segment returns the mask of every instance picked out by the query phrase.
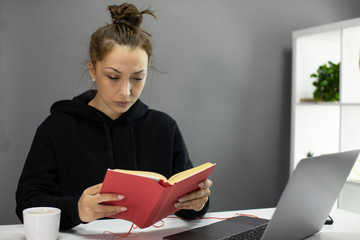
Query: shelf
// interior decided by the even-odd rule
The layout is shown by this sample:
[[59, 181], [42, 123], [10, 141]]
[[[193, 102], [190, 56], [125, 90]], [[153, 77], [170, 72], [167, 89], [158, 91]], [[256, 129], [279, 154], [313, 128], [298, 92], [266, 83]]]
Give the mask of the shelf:
[[321, 108], [316, 107], [313, 105], [305, 105], [298, 106], [295, 110], [295, 123], [296, 123], [294, 131], [294, 146], [293, 167], [295, 167], [300, 160], [306, 157], [306, 154], [310, 151], [314, 153], [314, 156], [329, 153], [339, 152], [339, 131], [338, 131], [340, 124], [340, 108], [336, 105], [325, 105]]
[[297, 104], [296, 102], [296, 106], [332, 106], [330, 105], [337, 106], [360, 106], [360, 103], [348, 102], [350, 103], [333, 102], [298, 102]]
[[351, 28], [343, 29], [342, 40], [342, 56], [341, 77], [343, 80], [341, 86], [340, 86], [342, 102], [353, 102], [360, 103], [360, 96], [359, 92], [360, 86], [360, 27], [355, 27]]
[[315, 73], [320, 65], [327, 64], [329, 60], [335, 63], [340, 62], [341, 56], [341, 33], [340, 29], [335, 31], [327, 32], [313, 35], [300, 37], [295, 39], [293, 43], [295, 47], [295, 66], [296, 90], [296, 101], [299, 102], [301, 98], [311, 98], [315, 88], [312, 83], [315, 79], [310, 77], [311, 74]]
[[[292, 172], [300, 160], [305, 157], [310, 150], [316, 156], [323, 154], [341, 152], [360, 148], [360, 18], [349, 20], [296, 31], [292, 33], [293, 41], [292, 109], [291, 152], [290, 172]], [[311, 102], [315, 88], [312, 83], [317, 79], [309, 77], [312, 73], [316, 73], [320, 65], [327, 64], [329, 60], [336, 64], [340, 62], [340, 77], [339, 81], [340, 93], [340, 102]], [[360, 157], [352, 169], [339, 197], [339, 207], [360, 213], [360, 207], [358, 203], [360, 198]], [[306, 99], [306, 102], [301, 102], [301, 99]]]
[[338, 102], [299, 102], [295, 104], [298, 106], [327, 106], [331, 105], [336, 106], [340, 106], [340, 103]]
[[360, 142], [359, 138], [360, 134], [360, 105], [344, 105], [341, 109], [341, 151], [346, 151], [356, 149], [360, 149]]
[[[360, 134], [360, 23], [360, 18], [330, 24], [296, 31], [292, 33], [293, 41], [293, 97], [291, 159], [291, 172], [297, 164], [299, 160], [305, 157], [307, 152], [312, 151], [316, 155], [355, 149], [360, 149], [360, 142], [357, 138]], [[312, 83], [315, 79], [310, 77], [311, 74], [316, 72], [319, 66], [329, 61], [336, 63], [341, 62], [340, 77], [340, 102], [310, 102], [315, 88]], [[303, 103], [301, 99], [307, 99]]]

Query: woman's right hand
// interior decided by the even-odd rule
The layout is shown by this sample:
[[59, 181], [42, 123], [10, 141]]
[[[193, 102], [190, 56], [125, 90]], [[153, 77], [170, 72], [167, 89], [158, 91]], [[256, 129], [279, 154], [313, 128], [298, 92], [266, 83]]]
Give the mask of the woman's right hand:
[[122, 206], [117, 206], [101, 204], [108, 201], [119, 201], [125, 198], [123, 195], [113, 194], [100, 194], [100, 190], [102, 185], [102, 183], [90, 187], [85, 190], [80, 198], [78, 202], [78, 211], [80, 220], [84, 222], [90, 222], [94, 220], [113, 215], [127, 210], [127, 208]]

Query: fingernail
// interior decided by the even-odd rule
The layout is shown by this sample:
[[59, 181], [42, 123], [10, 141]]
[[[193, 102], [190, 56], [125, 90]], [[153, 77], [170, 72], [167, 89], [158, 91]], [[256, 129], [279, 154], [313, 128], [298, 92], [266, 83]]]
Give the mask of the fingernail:
[[117, 198], [120, 200], [124, 199], [124, 195], [117, 195]]
[[204, 185], [204, 183], [200, 183], [199, 186], [199, 187], [203, 187]]
[[121, 207], [121, 209], [120, 207], [121, 211], [126, 211], [128, 209], [125, 207]]
[[184, 201], [184, 198], [181, 198], [177, 201], [182, 202]]
[[177, 208], [179, 208], [180, 207], [180, 203], [176, 203], [173, 205]]

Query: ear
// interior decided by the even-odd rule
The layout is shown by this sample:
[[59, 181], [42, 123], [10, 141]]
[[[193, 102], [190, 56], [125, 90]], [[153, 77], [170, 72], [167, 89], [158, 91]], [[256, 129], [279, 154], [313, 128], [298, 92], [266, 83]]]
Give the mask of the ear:
[[91, 62], [88, 63], [88, 68], [90, 76], [92, 79], [96, 79], [95, 68], [94, 64]]

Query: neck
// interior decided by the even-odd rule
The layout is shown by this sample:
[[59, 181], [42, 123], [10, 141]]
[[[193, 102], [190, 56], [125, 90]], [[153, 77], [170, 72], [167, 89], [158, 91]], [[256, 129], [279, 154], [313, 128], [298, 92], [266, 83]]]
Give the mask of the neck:
[[93, 107], [102, 112], [113, 120], [114, 120], [120, 117], [121, 115], [122, 114], [112, 112], [110, 108], [109, 110], [108, 108], [99, 98], [97, 93], [96, 95], [88, 104], [88, 105]]

